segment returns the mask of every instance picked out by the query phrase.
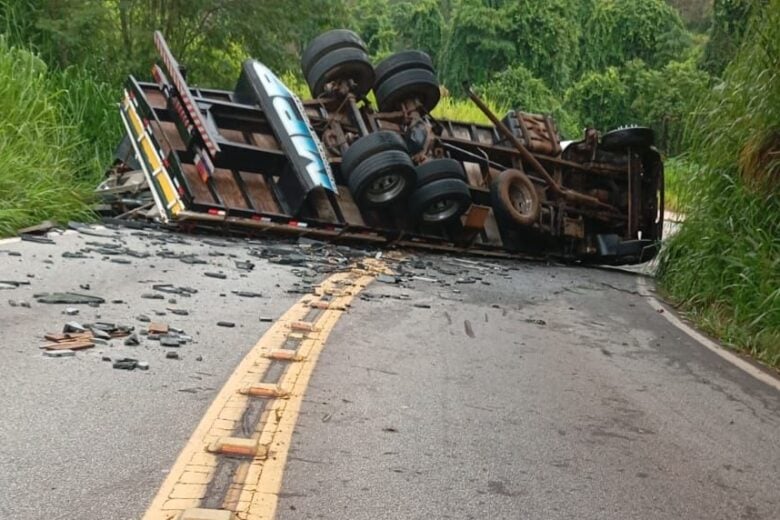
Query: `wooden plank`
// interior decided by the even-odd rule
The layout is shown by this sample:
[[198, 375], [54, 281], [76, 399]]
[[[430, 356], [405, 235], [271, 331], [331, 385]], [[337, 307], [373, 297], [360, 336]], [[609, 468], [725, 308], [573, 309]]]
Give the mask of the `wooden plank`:
[[275, 136], [271, 133], [263, 133], [255, 132], [251, 134], [250, 144], [260, 148], [272, 150], [280, 150], [281, 148], [279, 143]]
[[88, 332], [74, 333], [48, 333], [44, 335], [44, 338], [50, 341], [55, 342], [60, 342], [72, 340], [76, 340], [91, 339], [93, 336], [91, 332], [87, 331]]
[[150, 106], [154, 108], [164, 108], [168, 105], [166, 99], [164, 95], [160, 90], [156, 89], [146, 89], [145, 87], [144, 92], [145, 96]]
[[365, 222], [360, 211], [346, 186], [339, 186], [337, 199], [343, 215], [347, 223], [352, 226], [358, 226], [362, 227], [365, 226]]
[[229, 208], [244, 209], [248, 209], [246, 202], [241, 193], [240, 188], [234, 179], [233, 172], [227, 169], [221, 168], [216, 168], [212, 177], [214, 184], [215, 191], [218, 193], [225, 205]]
[[42, 348], [49, 351], [58, 350], [79, 350], [94, 347], [94, 343], [89, 340], [78, 340], [76, 341], [69, 341], [56, 343], [46, 344]]
[[188, 183], [193, 199], [196, 204], [214, 205], [217, 204], [207, 186], [201, 179], [194, 164], [182, 164], [182, 171]]
[[249, 196], [257, 210], [264, 213], [280, 214], [281, 209], [274, 197], [270, 186], [265, 177], [261, 174], [241, 171], [239, 174], [245, 185]]

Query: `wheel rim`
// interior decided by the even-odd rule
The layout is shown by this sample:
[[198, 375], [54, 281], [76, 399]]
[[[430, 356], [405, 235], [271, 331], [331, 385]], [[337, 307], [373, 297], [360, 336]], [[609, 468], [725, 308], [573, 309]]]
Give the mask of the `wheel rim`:
[[531, 196], [524, 187], [514, 185], [510, 187], [509, 194], [510, 201], [513, 207], [514, 208], [523, 215], [527, 215], [531, 213], [533, 208], [533, 200]]
[[400, 175], [396, 173], [390, 173], [379, 177], [370, 184], [366, 192], [366, 198], [369, 202], [377, 204], [391, 201], [398, 197], [403, 191], [406, 185], [406, 180]]
[[452, 199], [442, 199], [444, 200], [437, 201], [428, 206], [423, 213], [422, 217], [423, 221], [430, 222], [441, 222], [453, 217], [459, 209], [459, 205], [457, 201]]

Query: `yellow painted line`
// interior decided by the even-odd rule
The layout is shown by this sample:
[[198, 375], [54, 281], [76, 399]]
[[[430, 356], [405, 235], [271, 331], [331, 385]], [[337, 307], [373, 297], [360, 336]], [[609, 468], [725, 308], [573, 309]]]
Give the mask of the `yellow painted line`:
[[[240, 363], [214, 400], [179, 456], [142, 520], [174, 520], [185, 510], [199, 507], [216, 468], [220, 455], [209, 453], [208, 447], [223, 438], [232, 436], [237, 422], [241, 419], [249, 399], [257, 399], [246, 394], [246, 387], [258, 384], [272, 361], [267, 357], [270, 352], [280, 349], [290, 337], [302, 337], [297, 352], [302, 361], [290, 361], [279, 384], [285, 393], [269, 401], [251, 439], [263, 448], [255, 458], [249, 458], [237, 471], [238, 477], [224, 501], [240, 520], [261, 520], [274, 518], [292, 434], [303, 402], [304, 394], [320, 354], [330, 333], [347, 306], [357, 294], [386, 269], [383, 262], [366, 259], [367, 270], [357, 268], [331, 276], [322, 283], [314, 295], [304, 296], [283, 315], [261, 338]], [[292, 324], [303, 321], [311, 309], [309, 303], [318, 300], [321, 294], [331, 294], [332, 309], [321, 310], [312, 332], [293, 332]]]

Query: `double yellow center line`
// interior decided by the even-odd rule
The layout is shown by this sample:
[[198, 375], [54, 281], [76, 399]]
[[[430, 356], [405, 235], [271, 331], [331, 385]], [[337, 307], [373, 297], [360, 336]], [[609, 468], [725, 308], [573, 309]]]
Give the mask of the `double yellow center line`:
[[[292, 435], [309, 381], [329, 334], [354, 297], [386, 269], [382, 262], [368, 259], [349, 271], [332, 275], [316, 288], [315, 294], [304, 296], [294, 305], [268, 330], [240, 363], [219, 393], [185, 446], [143, 518], [147, 520], [262, 520], [274, 518]], [[265, 400], [257, 424], [245, 425], [247, 412], [257, 399]], [[282, 375], [273, 383], [264, 382], [272, 368], [283, 370]], [[224, 482], [226, 473], [225, 467], [229, 468], [227, 487]]]

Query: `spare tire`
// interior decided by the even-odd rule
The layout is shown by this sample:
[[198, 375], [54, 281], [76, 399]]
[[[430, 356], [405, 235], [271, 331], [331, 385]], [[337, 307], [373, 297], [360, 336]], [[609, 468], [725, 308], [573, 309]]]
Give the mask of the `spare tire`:
[[318, 36], [309, 43], [301, 56], [301, 66], [304, 77], [307, 77], [313, 65], [325, 55], [332, 51], [344, 48], [353, 48], [367, 52], [367, 47], [360, 37], [352, 31], [344, 29], [336, 29], [324, 33]]
[[425, 69], [435, 73], [432, 61], [429, 55], [423, 51], [415, 50], [407, 50], [392, 55], [383, 60], [375, 66], [376, 78], [375, 86], [378, 86], [389, 77], [401, 71], [412, 69]]
[[396, 150], [389, 150], [372, 155], [360, 163], [348, 175], [348, 186], [353, 197], [359, 206], [369, 208], [376, 208], [389, 205], [405, 198], [414, 187], [415, 179], [415, 169], [410, 157], [407, 153]]
[[630, 128], [623, 128], [610, 131], [604, 134], [601, 139], [601, 147], [606, 150], [619, 150], [627, 148], [648, 148], [654, 145], [654, 131], [646, 127], [632, 127]]
[[412, 217], [417, 222], [433, 224], [443, 224], [455, 221], [470, 208], [472, 200], [470, 191], [466, 183], [459, 179], [445, 178], [430, 182], [416, 189], [409, 198], [409, 210]]
[[306, 77], [312, 96], [316, 98], [323, 93], [327, 83], [337, 80], [350, 80], [356, 83], [352, 91], [357, 97], [362, 97], [370, 90], [374, 80], [374, 72], [373, 67], [365, 51], [354, 48], [342, 48], [330, 52], [321, 57], [311, 68]]
[[529, 178], [521, 170], [509, 169], [501, 172], [496, 180], [491, 185], [491, 202], [497, 220], [506, 224], [514, 224], [527, 227], [535, 224], [538, 220], [541, 208], [537, 191]]
[[406, 152], [407, 148], [405, 142], [399, 134], [389, 131], [379, 131], [362, 137], [356, 140], [344, 153], [342, 157], [341, 170], [344, 176], [348, 178], [351, 171], [360, 163], [369, 157], [378, 153], [390, 150], [394, 150]]
[[412, 99], [419, 99], [426, 111], [430, 112], [437, 104], [441, 95], [439, 83], [435, 75], [431, 70], [419, 68], [400, 71], [388, 77], [380, 84], [374, 88], [378, 108], [383, 112], [390, 112], [398, 110], [403, 102]]
[[467, 183], [467, 176], [461, 163], [456, 160], [448, 158], [431, 159], [417, 166], [416, 170], [417, 176], [417, 180], [416, 185], [419, 187], [443, 179], [454, 179]]

